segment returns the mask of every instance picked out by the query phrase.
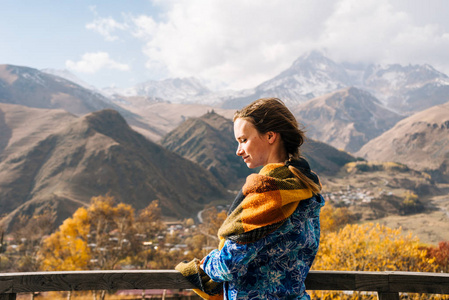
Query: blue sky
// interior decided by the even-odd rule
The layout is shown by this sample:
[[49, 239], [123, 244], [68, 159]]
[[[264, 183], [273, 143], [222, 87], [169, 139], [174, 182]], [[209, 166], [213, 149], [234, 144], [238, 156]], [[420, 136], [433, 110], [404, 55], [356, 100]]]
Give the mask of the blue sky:
[[[137, 15], [144, 12], [157, 18], [158, 10], [152, 6], [150, 1], [133, 1], [131, 5], [125, 5], [125, 1], [89, 1], [85, 0], [61, 1], [52, 0], [36, 1], [29, 0], [21, 1], [6, 1], [0, 0], [0, 35], [3, 41], [0, 45], [0, 63], [27, 66], [39, 69], [49, 68], [56, 69], [67, 69], [85, 81], [99, 88], [112, 85], [125, 86], [148, 79], [158, 79], [152, 77], [151, 71], [145, 68], [145, 57], [142, 52], [143, 43], [124, 34], [119, 41], [112, 42], [107, 40], [97, 32], [86, 27], [98, 18], [115, 18], [121, 20], [124, 13]], [[111, 60], [124, 64], [129, 65], [129, 70], [125, 71], [118, 69], [104, 67], [96, 72], [85, 72], [69, 69], [67, 63], [71, 61], [80, 61], [85, 53], [99, 53], [97, 52], [107, 53]]]
[[246, 0], [133, 0], [129, 1], [45, 0], [0, 0], [0, 64], [10, 64], [38, 68], [66, 69], [86, 82], [98, 88], [113, 86], [120, 87], [129, 87], [148, 80], [158, 80], [170, 77], [198, 77], [211, 88], [220, 89], [228, 88], [237, 89], [250, 88], [278, 74], [291, 65], [296, 58], [311, 50], [320, 50], [336, 61], [373, 63], [430, 64], [440, 71], [449, 74], [449, 0], [363, 0], [278, 0], [266, 1]]

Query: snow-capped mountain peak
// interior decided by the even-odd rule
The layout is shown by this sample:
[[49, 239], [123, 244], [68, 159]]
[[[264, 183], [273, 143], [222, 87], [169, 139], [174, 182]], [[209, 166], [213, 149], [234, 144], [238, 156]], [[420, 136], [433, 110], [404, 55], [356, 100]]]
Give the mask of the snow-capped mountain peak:
[[122, 89], [110, 89], [106, 92], [109, 94], [114, 93], [129, 97], [134, 96], [139, 96], [160, 98], [174, 103], [185, 102], [194, 102], [197, 98], [211, 93], [211, 91], [207, 88], [196, 78], [191, 77], [189, 78], [172, 78], [158, 81], [152, 80], [142, 83], [130, 88]]
[[293, 106], [316, 97], [348, 87], [355, 87], [369, 91], [385, 105], [401, 114], [406, 114], [432, 106], [447, 102], [449, 98], [449, 80], [448, 76], [436, 70], [431, 65], [412, 65], [404, 66], [397, 64], [386, 65], [372, 64], [367, 66], [363, 64], [337, 63], [317, 51], [313, 51], [300, 57], [287, 69], [275, 77], [257, 86], [253, 94], [226, 100], [222, 107], [231, 108], [239, 108], [260, 97], [278, 97], [289, 105]]

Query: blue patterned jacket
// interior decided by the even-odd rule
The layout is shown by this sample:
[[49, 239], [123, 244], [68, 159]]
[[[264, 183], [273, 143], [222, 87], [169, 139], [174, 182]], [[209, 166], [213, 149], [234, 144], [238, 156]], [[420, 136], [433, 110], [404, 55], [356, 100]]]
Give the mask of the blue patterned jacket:
[[214, 250], [204, 259], [203, 268], [213, 281], [224, 283], [224, 299], [311, 299], [305, 290], [304, 282], [317, 252], [320, 238], [320, 226], [319, 217], [320, 209], [324, 204], [324, 200], [320, 194], [309, 199], [300, 202], [297, 209], [284, 223], [278, 230], [253, 243], [247, 244], [240, 244], [227, 240], [221, 250]]

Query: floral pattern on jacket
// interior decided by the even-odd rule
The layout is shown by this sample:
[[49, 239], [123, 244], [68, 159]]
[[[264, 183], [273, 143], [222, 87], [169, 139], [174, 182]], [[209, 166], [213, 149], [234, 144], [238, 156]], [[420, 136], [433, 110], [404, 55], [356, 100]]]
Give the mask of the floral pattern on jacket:
[[203, 268], [213, 281], [224, 282], [224, 299], [311, 299], [305, 290], [304, 282], [317, 252], [320, 238], [320, 226], [319, 217], [320, 209], [324, 204], [324, 200], [320, 194], [309, 199], [301, 201], [296, 210], [284, 223], [279, 229], [254, 243], [246, 244], [239, 244], [227, 239], [222, 250], [214, 250], [204, 259]]

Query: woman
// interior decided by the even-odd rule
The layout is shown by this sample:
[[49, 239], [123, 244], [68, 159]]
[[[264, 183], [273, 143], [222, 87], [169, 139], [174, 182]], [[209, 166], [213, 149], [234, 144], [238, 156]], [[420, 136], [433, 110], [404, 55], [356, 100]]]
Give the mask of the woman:
[[231, 206], [227, 218], [219, 230], [220, 245], [200, 262], [196, 260], [178, 265], [177, 269], [199, 288], [198, 292], [204, 299], [311, 299], [305, 291], [304, 282], [318, 249], [320, 235], [319, 212], [325, 201], [320, 194], [321, 186], [318, 177], [311, 171], [307, 162], [300, 157], [299, 148], [304, 142], [304, 134], [299, 128], [296, 119], [284, 104], [277, 98], [266, 98], [257, 100], [235, 114], [234, 119], [234, 132], [238, 145], [237, 151], [249, 168], [263, 167], [259, 173], [248, 176], [245, 184]]

